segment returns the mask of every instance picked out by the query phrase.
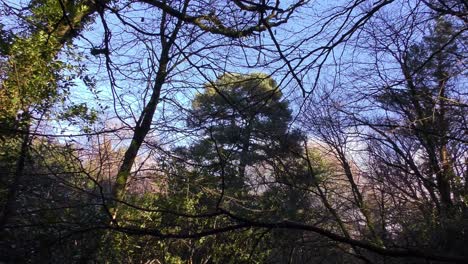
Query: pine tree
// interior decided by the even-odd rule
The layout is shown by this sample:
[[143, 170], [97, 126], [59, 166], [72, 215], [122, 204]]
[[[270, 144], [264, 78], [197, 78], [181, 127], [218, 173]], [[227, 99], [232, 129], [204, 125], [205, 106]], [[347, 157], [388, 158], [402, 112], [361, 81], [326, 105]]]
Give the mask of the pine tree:
[[204, 93], [198, 95], [194, 100], [192, 106], [192, 115], [188, 122], [190, 127], [200, 129], [200, 134], [204, 138], [192, 146], [192, 152], [197, 156], [204, 157], [204, 159], [224, 159], [228, 176], [227, 181], [234, 187], [242, 187], [248, 180], [247, 168], [257, 163], [282, 156], [285, 160], [291, 150], [300, 151], [299, 140], [301, 135], [296, 131], [288, 132], [288, 127], [292, 117], [288, 102], [284, 100], [276, 82], [266, 74], [256, 73], [246, 75], [229, 73], [222, 76], [215, 81], [206, 85]]

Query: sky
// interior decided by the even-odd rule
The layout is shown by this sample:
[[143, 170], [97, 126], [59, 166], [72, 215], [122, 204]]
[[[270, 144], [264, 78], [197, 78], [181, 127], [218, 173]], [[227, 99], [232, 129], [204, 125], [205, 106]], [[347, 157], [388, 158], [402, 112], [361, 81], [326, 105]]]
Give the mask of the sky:
[[[391, 69], [391, 61], [384, 57], [374, 58], [362, 51], [368, 48], [369, 41], [365, 38], [370, 32], [362, 31], [355, 32], [356, 37], [348, 41], [348, 45], [337, 45], [331, 53], [321, 53], [324, 46], [330, 45], [329, 39], [345, 33], [374, 5], [379, 5], [383, 1], [355, 1], [361, 4], [351, 12], [345, 12], [345, 8], [356, 2], [346, 1], [310, 1], [310, 3], [293, 15], [288, 23], [272, 30], [272, 36], [266, 31], [252, 38], [235, 40], [210, 34], [200, 34], [196, 43], [185, 51], [189, 53], [198, 50], [199, 54], [191, 57], [189, 63], [182, 55], [173, 59], [179, 63], [169, 77], [161, 95], [162, 101], [158, 107], [155, 122], [155, 128], [166, 126], [179, 127], [185, 126], [185, 116], [192, 100], [197, 93], [203, 92], [203, 86], [209, 80], [213, 80], [224, 72], [265, 72], [271, 75], [278, 83], [284, 95], [290, 102], [296, 116], [304, 109], [304, 100], [314, 98], [319, 101], [325, 94], [341, 93], [341, 100], [350, 99], [355, 91], [363, 90], [365, 93], [369, 86], [377, 86], [380, 81], [373, 76], [356, 78], [358, 70], [371, 73], [376, 62], [383, 68]], [[102, 48], [104, 36], [102, 22], [98, 16], [74, 43], [77, 51], [84, 55], [81, 61], [72, 63], [83, 65], [88, 69], [85, 74], [97, 81], [96, 90], [89, 90], [81, 79], [77, 79], [70, 98], [73, 103], [85, 103], [89, 107], [104, 111], [101, 125], [95, 125], [98, 130], [105, 126], [114, 126], [125, 120], [131, 126], [138, 117], [148, 98], [154, 79], [154, 68], [157, 64], [160, 49], [159, 36], [144, 36], [128, 26], [124, 26], [116, 16], [108, 12], [106, 16], [106, 22], [111, 31], [111, 63], [115, 80], [114, 87], [110, 84], [104, 55], [93, 56], [90, 52], [92, 48]], [[147, 32], [158, 33], [160, 12], [142, 5], [133, 4], [121, 12], [126, 21]], [[382, 15], [391, 15], [397, 18], [406, 16], [410, 9], [414, 8], [411, 1], [397, 2], [385, 9]], [[187, 28], [189, 34], [178, 39], [177, 44], [181, 47], [197, 32]], [[78, 133], [77, 127], [63, 124], [58, 134], [65, 128], [64, 134]], [[289, 59], [287, 63], [278, 56], [278, 52], [272, 37], [276, 39], [282, 53]], [[186, 135], [175, 133], [166, 133], [162, 131], [159, 136], [181, 138]], [[327, 20], [337, 13], [343, 12], [340, 16]], [[8, 0], [8, 4], [19, 4], [15, 1]], [[295, 77], [291, 73], [290, 68], [294, 69]], [[18, 2], [24, 6], [27, 1]], [[281, 2], [285, 7], [289, 2]], [[379, 23], [377, 18], [372, 23]], [[196, 64], [198, 69], [194, 68], [192, 64]], [[304, 99], [303, 90], [307, 93]]]

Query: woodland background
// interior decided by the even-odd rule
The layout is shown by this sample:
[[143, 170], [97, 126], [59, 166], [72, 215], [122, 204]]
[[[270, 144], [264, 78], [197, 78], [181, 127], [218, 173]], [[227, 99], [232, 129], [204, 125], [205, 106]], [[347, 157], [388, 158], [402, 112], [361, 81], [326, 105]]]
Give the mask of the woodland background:
[[0, 262], [10, 263], [468, 263], [468, 93], [466, 78], [468, 3], [462, 0], [355, 0], [351, 1], [261, 0], [0, 0]]

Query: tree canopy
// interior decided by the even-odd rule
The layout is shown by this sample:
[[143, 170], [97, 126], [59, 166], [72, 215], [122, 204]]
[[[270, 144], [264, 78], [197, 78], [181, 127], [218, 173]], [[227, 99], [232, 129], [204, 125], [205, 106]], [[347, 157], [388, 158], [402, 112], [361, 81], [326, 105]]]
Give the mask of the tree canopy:
[[429, 263], [468, 263], [468, 178], [466, 57], [468, 11], [466, 1], [399, 0], [367, 1], [191, 0], [28, 0], [22, 1], [0, 0], [0, 191], [0, 263]]

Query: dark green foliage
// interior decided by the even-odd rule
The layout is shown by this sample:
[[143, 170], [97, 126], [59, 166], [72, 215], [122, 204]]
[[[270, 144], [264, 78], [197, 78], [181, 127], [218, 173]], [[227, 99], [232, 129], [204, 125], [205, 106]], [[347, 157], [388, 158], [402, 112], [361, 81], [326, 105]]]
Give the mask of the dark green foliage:
[[[22, 171], [14, 205], [15, 209], [1, 232], [0, 254], [7, 263], [40, 263], [50, 261], [54, 263], [73, 261], [78, 262], [94, 244], [92, 231], [86, 231], [85, 226], [92, 227], [101, 221], [99, 199], [95, 190], [89, 188], [89, 178], [83, 173], [79, 164], [75, 157], [75, 151], [70, 148], [51, 141], [34, 141], [29, 148], [24, 169]], [[3, 145], [0, 160], [0, 167], [2, 183], [1, 189], [3, 194], [10, 188], [12, 179], [16, 172], [16, 164], [18, 152], [14, 142], [10, 141], [10, 145]]]
[[267, 75], [257, 73], [248, 75], [234, 74], [225, 74], [215, 81], [206, 85], [204, 93], [197, 96], [193, 102], [193, 115], [188, 121], [189, 126], [199, 129], [202, 139], [191, 147], [191, 151], [194, 157], [201, 157], [206, 160], [218, 162], [223, 168], [226, 179], [226, 188], [243, 186], [247, 182], [246, 167], [280, 157], [286, 160], [291, 151], [300, 152], [299, 142], [301, 138], [299, 133], [295, 131], [289, 131], [289, 123], [292, 117], [288, 106], [288, 102], [284, 100], [276, 82]]
[[[392, 127], [401, 127], [398, 131], [393, 132], [392, 139], [404, 148], [417, 150], [419, 154], [415, 162], [418, 166], [417, 172], [424, 180], [427, 191], [433, 198], [429, 201], [425, 201], [417, 208], [412, 208], [408, 205], [404, 214], [412, 220], [407, 221], [402, 217], [401, 225], [403, 229], [400, 239], [412, 246], [459, 255], [466, 255], [466, 235], [462, 235], [467, 229], [467, 200], [466, 168], [457, 171], [454, 164], [465, 162], [459, 153], [467, 153], [463, 143], [466, 127], [466, 110], [463, 104], [463, 83], [459, 82], [464, 70], [462, 48], [464, 44], [459, 36], [462, 29], [456, 27], [447, 18], [441, 17], [435, 21], [428, 35], [419, 43], [411, 45], [405, 53], [401, 67], [405, 80], [404, 85], [395, 88], [383, 90], [377, 99], [385, 109], [395, 115], [393, 119], [386, 119], [385, 125]], [[400, 167], [386, 168], [383, 164], [387, 161], [378, 160], [383, 170], [378, 173], [393, 175], [406, 175]], [[423, 216], [417, 212], [414, 216], [412, 211], [423, 211]], [[402, 160], [395, 159], [394, 164], [402, 163]]]

